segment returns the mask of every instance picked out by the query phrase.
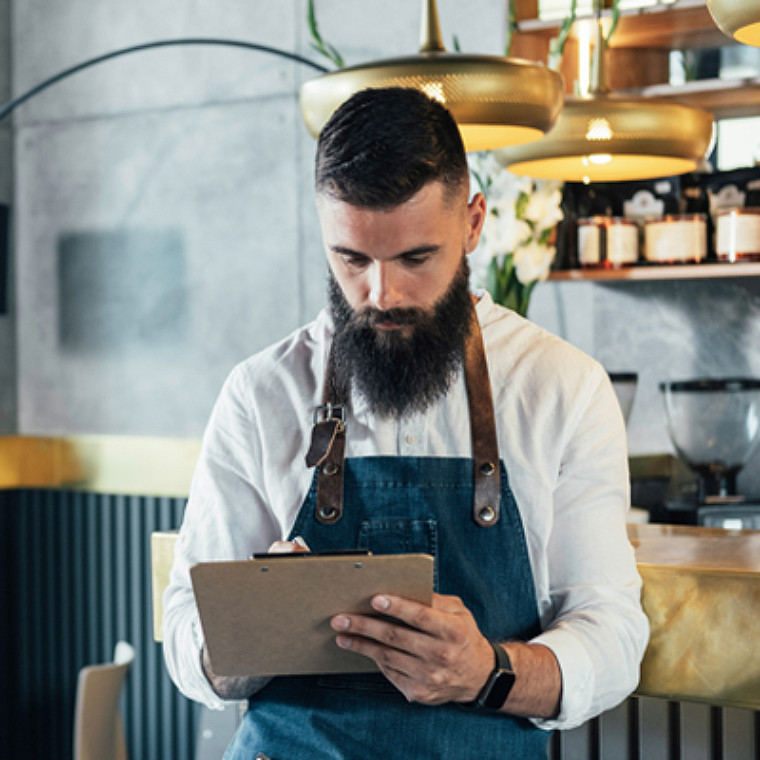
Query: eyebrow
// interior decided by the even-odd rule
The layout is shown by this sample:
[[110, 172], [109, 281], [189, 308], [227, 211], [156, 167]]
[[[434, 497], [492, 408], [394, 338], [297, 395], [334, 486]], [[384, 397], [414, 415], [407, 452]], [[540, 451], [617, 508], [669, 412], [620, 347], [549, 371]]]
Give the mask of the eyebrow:
[[[416, 247], [399, 253], [393, 256], [392, 259], [398, 259], [417, 255], [438, 253], [441, 249], [441, 246], [433, 244]], [[363, 252], [354, 250], [344, 246], [338, 245], [329, 246], [331, 251], [337, 254], [355, 256], [369, 258], [374, 258]]]

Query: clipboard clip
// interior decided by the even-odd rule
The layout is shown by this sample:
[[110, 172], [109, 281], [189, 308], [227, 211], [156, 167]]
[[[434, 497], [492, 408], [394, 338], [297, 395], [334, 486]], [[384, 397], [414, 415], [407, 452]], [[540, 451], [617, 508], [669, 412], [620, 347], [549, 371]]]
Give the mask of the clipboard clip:
[[368, 550], [356, 549], [346, 549], [342, 550], [332, 550], [321, 552], [289, 552], [267, 553], [255, 553], [251, 555], [249, 559], [254, 560], [271, 560], [281, 558], [293, 558], [297, 557], [301, 558], [328, 557], [364, 557], [369, 556], [373, 553]]

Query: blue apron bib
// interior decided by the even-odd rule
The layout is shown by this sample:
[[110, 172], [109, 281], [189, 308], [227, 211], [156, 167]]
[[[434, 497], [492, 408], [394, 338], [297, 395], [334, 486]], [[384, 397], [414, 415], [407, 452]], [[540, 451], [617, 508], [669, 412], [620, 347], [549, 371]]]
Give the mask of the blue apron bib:
[[[475, 618], [483, 635], [493, 640], [530, 639], [540, 630], [532, 573], [522, 523], [503, 462], [499, 462], [500, 501], [495, 522], [482, 523], [473, 512], [476, 486], [473, 481], [473, 459], [464, 458], [420, 458], [392, 456], [349, 459], [342, 463], [342, 510], [338, 520], [319, 520], [317, 471], [289, 537], [302, 535], [313, 552], [352, 548], [367, 549], [376, 554], [420, 552], [435, 556], [435, 591], [460, 597]], [[431, 707], [410, 702], [380, 674], [277, 677], [249, 700], [249, 708], [224, 760], [253, 760], [259, 752], [274, 760], [373, 760], [450, 758], [454, 760], [546, 760], [549, 732], [535, 728], [528, 720], [504, 714], [469, 711], [454, 703]]]

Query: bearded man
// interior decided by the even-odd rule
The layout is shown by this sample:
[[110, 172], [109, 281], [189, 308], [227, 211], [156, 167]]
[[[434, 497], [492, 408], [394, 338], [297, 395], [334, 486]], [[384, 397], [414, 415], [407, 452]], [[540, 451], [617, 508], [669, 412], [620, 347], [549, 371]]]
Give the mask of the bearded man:
[[[248, 708], [226, 758], [301, 758], [545, 758], [550, 730], [575, 726], [624, 699], [635, 687], [649, 628], [640, 606], [640, 581], [624, 525], [629, 496], [625, 430], [614, 392], [602, 367], [576, 349], [468, 288], [467, 254], [476, 248], [486, 212], [482, 194], [470, 197], [467, 164], [458, 128], [444, 107], [413, 89], [378, 89], [357, 94], [335, 112], [319, 138], [316, 166], [316, 201], [329, 270], [329, 307], [311, 324], [239, 365], [228, 378], [210, 419], [177, 547], [163, 621], [167, 667], [185, 695], [216, 709], [227, 700], [248, 699]], [[364, 549], [380, 554], [418, 552], [434, 555], [436, 587], [430, 606], [382, 593], [371, 600], [379, 616], [340, 614], [331, 619], [336, 645], [375, 660], [378, 674], [232, 678], [215, 675], [206, 652], [189, 579], [189, 566], [201, 560], [243, 559], [271, 548], [299, 551], [305, 544], [313, 551]], [[312, 456], [312, 426], [332, 425], [342, 444]]]

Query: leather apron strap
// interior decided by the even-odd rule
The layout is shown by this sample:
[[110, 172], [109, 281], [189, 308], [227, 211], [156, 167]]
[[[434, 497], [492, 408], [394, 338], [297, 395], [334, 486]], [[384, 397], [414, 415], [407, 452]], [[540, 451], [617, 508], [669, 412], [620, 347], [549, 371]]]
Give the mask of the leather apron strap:
[[307, 468], [317, 466], [317, 497], [315, 507], [315, 519], [322, 524], [333, 524], [341, 518], [343, 507], [343, 476], [345, 452], [346, 423], [346, 414], [348, 399], [348, 389], [344, 383], [338, 384], [334, 369], [334, 359], [331, 348], [326, 370], [322, 404], [314, 409], [314, 422], [310, 447], [306, 457]]
[[465, 381], [468, 399], [472, 448], [472, 457], [474, 461], [474, 493], [472, 515], [475, 522], [482, 527], [488, 527], [498, 522], [500, 516], [501, 486], [500, 463], [492, 394], [481, 329], [473, 306], [471, 313], [470, 329], [465, 342]]
[[[489, 527], [497, 523], [500, 515], [501, 483], [498, 446], [491, 389], [481, 330], [473, 304], [471, 312], [470, 327], [465, 341], [464, 352], [465, 381], [468, 399], [474, 472], [474, 494], [471, 517], [480, 526]], [[334, 373], [334, 363], [331, 350], [327, 365], [322, 404], [315, 409], [311, 443], [306, 459], [307, 467], [318, 467], [315, 519], [322, 524], [332, 524], [341, 518], [343, 507], [343, 478], [346, 428], [345, 424], [349, 390], [344, 384], [339, 384]]]

